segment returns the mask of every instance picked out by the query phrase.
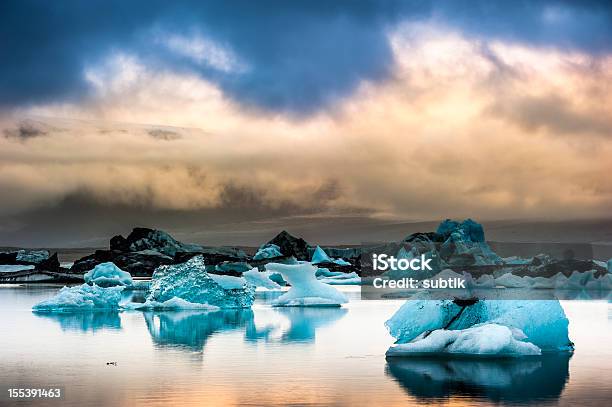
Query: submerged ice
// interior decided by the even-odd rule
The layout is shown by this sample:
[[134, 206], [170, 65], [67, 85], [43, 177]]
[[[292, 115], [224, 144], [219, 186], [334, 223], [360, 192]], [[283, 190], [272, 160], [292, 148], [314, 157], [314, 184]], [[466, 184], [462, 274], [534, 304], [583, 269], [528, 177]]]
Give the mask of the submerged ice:
[[303, 262], [293, 265], [270, 263], [265, 266], [267, 270], [280, 273], [283, 277], [291, 286], [290, 290], [282, 295], [273, 302], [273, 306], [338, 306], [348, 302], [348, 298], [344, 294], [333, 287], [317, 280], [315, 275], [317, 268], [308, 262]]
[[444, 353], [513, 356], [538, 354], [544, 352], [572, 351], [573, 345], [568, 336], [568, 321], [558, 301], [485, 300], [466, 303], [448, 300], [408, 300], [386, 323], [389, 333], [398, 340], [387, 352], [388, 356], [408, 355], [416, 353]]

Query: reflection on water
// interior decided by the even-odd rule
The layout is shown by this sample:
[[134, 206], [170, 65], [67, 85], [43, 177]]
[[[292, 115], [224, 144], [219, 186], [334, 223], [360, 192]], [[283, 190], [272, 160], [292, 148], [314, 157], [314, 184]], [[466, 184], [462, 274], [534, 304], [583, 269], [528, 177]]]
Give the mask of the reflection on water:
[[171, 345], [201, 351], [210, 337], [216, 333], [227, 331], [244, 329], [244, 342], [313, 342], [318, 328], [331, 324], [341, 318], [347, 313], [347, 309], [335, 308], [279, 308], [274, 310], [274, 314], [267, 317], [259, 318], [259, 324], [255, 323], [254, 313], [251, 309], [233, 310], [221, 310], [212, 312], [198, 311], [187, 311], [143, 312], [144, 318], [148, 330], [154, 342], [158, 345], [164, 346]]
[[121, 329], [121, 320], [117, 311], [109, 311], [107, 312], [85, 312], [63, 313], [33, 312], [37, 317], [49, 319], [58, 323], [63, 331], [70, 331], [95, 332], [101, 329], [113, 329], [117, 330]]
[[422, 400], [428, 401], [456, 396], [468, 396], [497, 402], [501, 401], [519, 403], [556, 400], [561, 394], [569, 377], [569, 366], [570, 354], [556, 354], [532, 358], [522, 359], [489, 360], [397, 358], [389, 358], [387, 362], [386, 373], [392, 377], [410, 394]]
[[281, 341], [286, 342], [298, 341], [303, 342], [309, 342], [314, 341], [317, 329], [326, 325], [331, 324], [343, 317], [348, 311], [342, 308], [282, 308], [277, 311], [289, 319], [290, 323], [290, 328], [281, 336]]
[[193, 350], [202, 351], [209, 337], [216, 333], [243, 328], [252, 323], [253, 319], [253, 311], [249, 309], [241, 309], [237, 310], [223, 310], [211, 312], [187, 311], [145, 312], [144, 317], [147, 328], [154, 342], [160, 346], [172, 346], [183, 347]]
[[[76, 407], [93, 405], [140, 406], [260, 405], [281, 406], [289, 404], [327, 406], [444, 404], [449, 405], [540, 405], [550, 403], [565, 405], [608, 406], [612, 392], [612, 322], [609, 318], [611, 306], [608, 302], [568, 302], [562, 304], [570, 321], [570, 337], [576, 344], [575, 354], [512, 360], [403, 359], [385, 360], [384, 352], [394, 340], [385, 329], [384, 322], [402, 305], [404, 301], [364, 301], [349, 287], [341, 287], [351, 298], [351, 302], [341, 308], [273, 308], [270, 303], [279, 293], [258, 293], [252, 310], [200, 311], [140, 311], [50, 314], [32, 313], [32, 305], [55, 295], [61, 287], [0, 287], [0, 320], [3, 324], [0, 339], [0, 383], [17, 387], [63, 386], [67, 397], [58, 405]], [[143, 300], [141, 292], [125, 292], [125, 300]], [[38, 405], [51, 405], [44, 399]]]

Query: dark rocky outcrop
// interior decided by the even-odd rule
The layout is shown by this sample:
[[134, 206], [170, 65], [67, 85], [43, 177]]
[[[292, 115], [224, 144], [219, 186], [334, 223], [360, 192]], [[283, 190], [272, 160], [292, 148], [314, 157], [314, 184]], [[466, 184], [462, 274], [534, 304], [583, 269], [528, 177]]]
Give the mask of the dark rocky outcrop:
[[273, 244], [277, 245], [280, 249], [281, 253], [285, 256], [292, 256], [299, 260], [310, 260], [308, 252], [309, 246], [305, 240], [301, 238], [297, 238], [293, 236], [286, 231], [282, 230], [278, 235], [268, 242], [268, 244]]
[[45, 250], [20, 249], [15, 251], [0, 252], [0, 264], [11, 265], [30, 265], [37, 266], [42, 263], [46, 261], [51, 257], [49, 251]]
[[197, 255], [201, 255], [207, 265], [214, 265], [224, 262], [236, 262], [245, 261], [248, 257], [242, 250], [230, 248], [212, 248], [180, 242], [164, 231], [145, 228], [134, 228], [127, 238], [120, 235], [114, 236], [110, 241], [110, 250], [98, 250], [93, 254], [84, 257], [76, 261], [70, 271], [74, 273], [84, 273], [103, 262], [112, 262], [120, 268], [135, 276], [151, 276], [157, 267], [161, 265], [168, 265], [184, 263]]
[[61, 271], [60, 264], [57, 253], [54, 253], [54, 254], [50, 256], [46, 259], [36, 265], [35, 268], [38, 270], [44, 270], [56, 272], [60, 272]]

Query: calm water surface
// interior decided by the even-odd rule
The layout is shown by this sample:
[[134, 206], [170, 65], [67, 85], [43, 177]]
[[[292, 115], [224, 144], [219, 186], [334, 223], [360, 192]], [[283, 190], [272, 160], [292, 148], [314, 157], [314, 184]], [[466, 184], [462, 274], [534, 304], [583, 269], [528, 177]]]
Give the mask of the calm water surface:
[[[382, 324], [401, 306], [402, 301], [361, 301], [358, 288], [346, 287], [351, 303], [341, 309], [280, 309], [269, 307], [275, 293], [259, 293], [252, 310], [204, 312], [154, 312], [84, 313], [68, 315], [33, 314], [32, 305], [55, 294], [58, 287], [5, 287], [0, 287], [0, 390], [6, 394], [8, 387], [63, 386], [66, 398], [61, 401], [42, 401], [40, 405], [86, 406], [103, 404], [133, 406], [238, 404], [243, 405], [411, 405], [434, 404], [456, 405], [493, 404], [536, 405], [608, 405], [612, 399], [612, 305], [605, 301], [589, 302], [570, 301], [562, 303], [570, 321], [570, 338], [577, 344], [574, 355], [499, 361], [408, 359], [387, 362], [383, 354], [393, 341]], [[4, 393], [0, 398], [0, 405], [10, 405]]]

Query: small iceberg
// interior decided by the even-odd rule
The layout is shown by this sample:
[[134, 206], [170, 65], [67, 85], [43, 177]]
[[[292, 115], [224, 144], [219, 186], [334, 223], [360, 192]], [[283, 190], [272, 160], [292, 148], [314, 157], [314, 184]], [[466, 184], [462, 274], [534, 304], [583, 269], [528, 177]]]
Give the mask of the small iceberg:
[[83, 285], [71, 287], [64, 287], [52, 298], [34, 305], [33, 310], [39, 312], [68, 312], [81, 311], [104, 310], [115, 310], [120, 308], [119, 304], [124, 287], [120, 286], [105, 288], [94, 285], [83, 284]]
[[272, 280], [272, 273], [268, 271], [259, 272], [257, 268], [252, 269], [243, 273], [242, 276], [248, 284], [258, 287], [264, 288], [270, 290], [280, 290], [281, 286], [276, 282]]
[[155, 270], [151, 283], [150, 291], [147, 301], [158, 303], [163, 303], [176, 297], [191, 303], [212, 305], [221, 308], [248, 308], [253, 304], [255, 288], [242, 278], [229, 276], [213, 275], [207, 273], [203, 258], [200, 254], [181, 264], [160, 266]]
[[[518, 356], [536, 353], [535, 348], [540, 352], [560, 352], [573, 350], [573, 345], [568, 336], [568, 320], [558, 300], [525, 301], [517, 300], [463, 300], [408, 300], [385, 324], [391, 335], [398, 340], [388, 351], [388, 356], [409, 355], [416, 353], [452, 353], [478, 355]], [[497, 326], [507, 327], [508, 331], [503, 330]], [[517, 344], [516, 341], [530, 344], [526, 345]], [[466, 331], [471, 328], [479, 329]], [[487, 342], [488, 338], [493, 342]]]
[[322, 278], [319, 279], [320, 282], [331, 285], [361, 285], [361, 279], [357, 273], [352, 272], [350, 273], [341, 273], [338, 275]]
[[270, 263], [265, 266], [267, 270], [280, 273], [283, 277], [291, 286], [290, 290], [279, 297], [271, 304], [274, 306], [339, 306], [348, 302], [348, 298], [342, 293], [332, 286], [325, 284], [317, 280], [315, 275], [316, 271], [316, 267], [306, 261], [295, 265], [290, 265], [274, 263]]
[[317, 246], [312, 256], [311, 263], [317, 265], [315, 264], [331, 263], [336, 264], [342, 266], [349, 266], [352, 264], [342, 259], [334, 259], [328, 256], [328, 254], [319, 246]]
[[274, 258], [283, 256], [278, 245], [269, 243], [261, 246], [258, 250], [256, 254], [254, 255], [253, 260], [262, 260]]
[[85, 274], [84, 279], [86, 283], [91, 285], [94, 284], [100, 287], [127, 286], [132, 286], [133, 282], [131, 274], [122, 270], [112, 262], [106, 262], [99, 264]]

